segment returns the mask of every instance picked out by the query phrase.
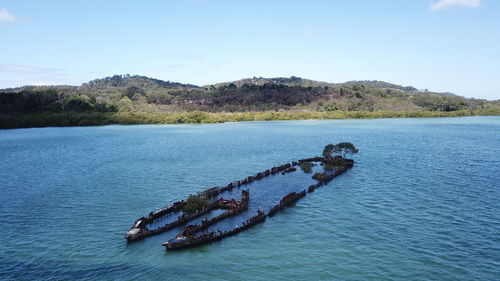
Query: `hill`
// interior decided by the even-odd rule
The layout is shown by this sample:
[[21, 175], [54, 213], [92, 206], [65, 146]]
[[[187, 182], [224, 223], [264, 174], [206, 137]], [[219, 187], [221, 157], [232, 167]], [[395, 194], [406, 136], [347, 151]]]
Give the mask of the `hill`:
[[410, 93], [415, 93], [419, 91], [414, 87], [412, 86], [403, 86], [386, 82], [382, 81], [374, 80], [364, 80], [362, 81], [348, 81], [343, 83], [339, 83], [338, 85], [343, 86], [360, 86], [372, 88], [387, 89], [399, 90], [404, 91]]
[[[382, 111], [407, 112], [453, 112], [467, 110], [471, 111], [495, 108], [499, 107], [498, 102], [465, 98], [448, 93], [444, 94], [418, 90], [411, 86], [403, 86], [380, 81], [351, 81], [336, 84], [311, 80], [298, 77], [256, 78], [249, 78], [236, 81], [203, 86], [166, 81], [135, 75], [116, 75], [100, 79], [96, 79], [78, 86], [26, 86], [17, 88], [0, 90], [0, 120], [8, 124], [23, 116], [42, 114], [51, 118], [56, 114], [91, 113], [95, 114], [114, 113], [137, 113], [158, 112], [167, 114], [197, 111], [208, 112], [254, 112], [269, 111], [292, 112], [378, 112]], [[0, 127], [14, 127], [6, 125], [0, 124]]]
[[233, 84], [239, 87], [245, 84], [252, 85], [258, 85], [271, 84], [269, 83], [275, 84], [279, 84], [289, 86], [309, 86], [313, 87], [332, 86], [335, 84], [330, 83], [312, 80], [302, 78], [300, 77], [293, 76], [289, 77], [281, 77], [269, 78], [257, 77], [241, 79], [236, 81], [219, 83], [212, 85], [218, 87], [222, 86], [226, 86], [230, 84]]
[[105, 93], [109, 91], [121, 90], [130, 87], [135, 87], [141, 89], [155, 91], [167, 90], [171, 89], [194, 88], [198, 88], [198, 86], [190, 84], [184, 84], [176, 82], [165, 81], [144, 76], [125, 74], [127, 75], [115, 75], [110, 77], [106, 77], [101, 79], [96, 79], [83, 84], [78, 88], [81, 90], [91, 92], [101, 92]]

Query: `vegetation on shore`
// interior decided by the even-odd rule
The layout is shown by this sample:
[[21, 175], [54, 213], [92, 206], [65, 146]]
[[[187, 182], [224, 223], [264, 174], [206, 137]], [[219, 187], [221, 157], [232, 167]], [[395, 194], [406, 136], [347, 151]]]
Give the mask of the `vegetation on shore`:
[[500, 108], [487, 108], [489, 109], [465, 110], [453, 111], [449, 112], [431, 111], [376, 111], [372, 112], [366, 111], [355, 111], [291, 112], [276, 112], [272, 111], [260, 112], [252, 112], [216, 113], [197, 111], [174, 113], [152, 112], [61, 112], [55, 113], [51, 112], [31, 113], [0, 113], [0, 129], [57, 126], [91, 126], [115, 124], [125, 125], [142, 124], [189, 124], [258, 121], [305, 120], [348, 119], [398, 118], [450, 117], [477, 116], [485, 116], [500, 115]]
[[142, 76], [118, 75], [95, 80], [77, 86], [29, 86], [18, 88], [0, 90], [0, 128], [15, 128], [57, 126], [80, 126], [118, 124], [163, 124], [210, 123], [250, 121], [371, 118], [418, 117], [450, 117], [480, 115], [500, 115], [500, 101], [491, 101], [475, 99], [468, 99], [448, 93], [434, 93], [426, 90], [420, 91], [412, 87], [406, 87], [379, 81], [354, 81], [336, 84], [309, 80], [297, 77], [283, 78], [254, 78], [200, 87], [194, 85], [163, 81]]

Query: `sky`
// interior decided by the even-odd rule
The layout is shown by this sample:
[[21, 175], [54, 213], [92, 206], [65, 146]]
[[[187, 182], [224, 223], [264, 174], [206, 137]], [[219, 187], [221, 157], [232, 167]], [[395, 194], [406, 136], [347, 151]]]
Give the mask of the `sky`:
[[0, 88], [15, 87], [25, 85], [78, 85], [87, 81], [117, 74], [137, 74], [170, 81], [203, 85], [252, 77], [283, 77], [296, 76], [316, 80], [337, 83], [352, 80], [378, 80], [440, 92], [451, 92], [467, 97], [500, 99], [500, 12], [500, 0], [289, 0], [204, 0], [152, 1], [74, 0], [68, 1], [0, 0]]

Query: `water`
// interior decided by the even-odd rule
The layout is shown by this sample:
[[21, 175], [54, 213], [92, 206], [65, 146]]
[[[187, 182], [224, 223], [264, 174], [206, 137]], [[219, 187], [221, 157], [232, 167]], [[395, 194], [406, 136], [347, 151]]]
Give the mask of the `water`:
[[[352, 120], [232, 123], [209, 125], [160, 125], [0, 130], [0, 279], [37, 280], [43, 279], [68, 280], [322, 280], [498, 280], [500, 270], [500, 117], [468, 117], [464, 118]], [[137, 217], [208, 187], [224, 184], [289, 161], [320, 154], [325, 144], [351, 141], [360, 149], [354, 168], [264, 223], [237, 235], [209, 245], [177, 252], [166, 252], [161, 243], [170, 238], [166, 233], [127, 246], [123, 235]]]

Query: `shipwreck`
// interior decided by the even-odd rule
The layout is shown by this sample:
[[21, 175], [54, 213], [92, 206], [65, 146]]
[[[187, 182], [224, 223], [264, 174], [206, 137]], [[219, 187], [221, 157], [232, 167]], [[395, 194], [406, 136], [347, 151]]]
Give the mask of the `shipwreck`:
[[292, 205], [303, 197], [328, 183], [354, 166], [354, 160], [345, 157], [349, 154], [355, 154], [359, 150], [350, 143], [343, 142], [336, 145], [331, 144], [324, 147], [323, 156], [302, 159], [270, 168], [264, 171], [230, 183], [223, 187], [213, 187], [190, 196], [185, 200], [178, 201], [168, 206], [155, 210], [136, 220], [124, 236], [129, 243], [169, 231], [177, 231], [176, 235], [162, 244], [167, 250], [174, 250], [197, 246], [226, 238], [237, 234], [265, 221], [267, 217], [272, 217], [285, 208]]

